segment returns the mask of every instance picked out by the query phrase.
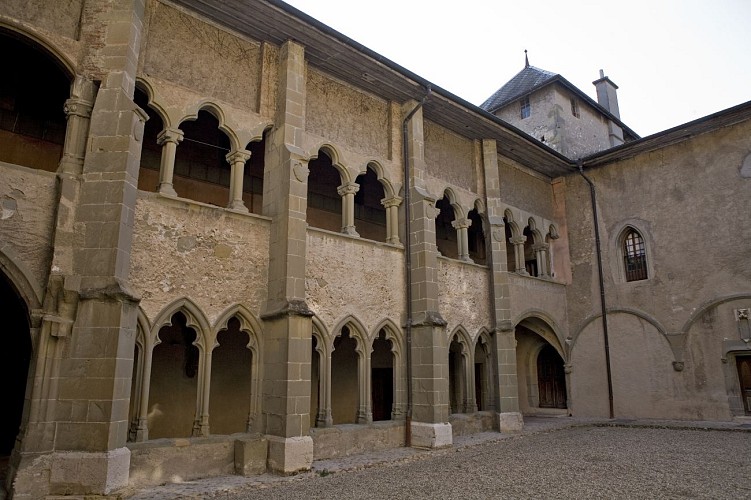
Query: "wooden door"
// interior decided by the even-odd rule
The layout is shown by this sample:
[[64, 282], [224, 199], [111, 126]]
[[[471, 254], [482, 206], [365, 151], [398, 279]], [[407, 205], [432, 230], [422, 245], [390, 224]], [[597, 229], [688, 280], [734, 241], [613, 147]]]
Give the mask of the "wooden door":
[[537, 363], [539, 398], [539, 407], [544, 408], [566, 408], [566, 396], [565, 377], [562, 360], [556, 351], [552, 346], [548, 345], [539, 352]]
[[740, 357], [736, 357], [741, 391], [741, 397], [743, 401], [745, 412], [747, 415], [751, 415], [751, 356], [744, 356]]

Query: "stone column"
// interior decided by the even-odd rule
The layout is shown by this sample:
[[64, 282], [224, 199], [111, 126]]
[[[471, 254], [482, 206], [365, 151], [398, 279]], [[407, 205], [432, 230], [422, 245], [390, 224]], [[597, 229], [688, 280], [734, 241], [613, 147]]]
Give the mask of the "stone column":
[[175, 128], [166, 128], [157, 136], [157, 143], [163, 146], [162, 150], [160, 174], [160, 181], [158, 187], [159, 193], [171, 196], [178, 196], [173, 186], [174, 167], [176, 154], [177, 145], [181, 142], [184, 136], [182, 130]]
[[[446, 322], [439, 313], [438, 265], [435, 228], [435, 219], [439, 212], [435, 205], [436, 200], [424, 189], [426, 167], [424, 159], [424, 140], [422, 110], [418, 110], [408, 123], [408, 145], [411, 186], [410, 193], [410, 233], [405, 236], [410, 239], [412, 313], [411, 334], [412, 379], [406, 382], [412, 384], [412, 445], [419, 447], [436, 448], [449, 446], [453, 443], [451, 426], [448, 422], [449, 409], [448, 364], [448, 347], [445, 331]], [[403, 112], [408, 113], [414, 108], [415, 102], [406, 103]]]
[[458, 259], [466, 262], [472, 262], [469, 256], [468, 243], [468, 229], [473, 222], [469, 219], [459, 219], [452, 221], [452, 226], [456, 229], [457, 233]]
[[231, 166], [230, 199], [227, 208], [241, 212], [248, 213], [249, 211], [244, 202], [242, 197], [243, 193], [244, 169], [246, 162], [250, 159], [251, 153], [245, 150], [235, 150], [226, 155], [226, 159]]
[[475, 392], [474, 367], [473, 358], [474, 360], [474, 353], [471, 346], [467, 346], [467, 352], [463, 354], [465, 386], [464, 409], [464, 413], [477, 413], [477, 404]]
[[370, 354], [372, 351], [372, 346], [368, 347], [363, 345], [362, 348], [358, 346], [357, 352], [358, 356], [359, 386], [359, 401], [357, 417], [357, 423], [364, 424], [373, 423], [372, 412], [371, 389], [371, 365]]
[[381, 204], [386, 208], [386, 232], [387, 234], [386, 243], [396, 244], [400, 244], [399, 234], [398, 213], [398, 209], [402, 202], [402, 198], [397, 196], [390, 198], [385, 198], [381, 200]]
[[359, 236], [356, 230], [354, 220], [354, 196], [359, 190], [359, 185], [351, 182], [337, 187], [337, 192], [342, 198], [342, 226], [341, 231], [342, 233], [354, 236]]
[[[493, 393], [497, 427], [502, 432], [510, 432], [522, 430], [523, 422], [518, 403], [518, 385], [516, 369], [516, 345], [514, 327], [511, 321], [510, 289], [509, 289], [503, 208], [501, 204], [497, 146], [495, 140], [482, 140], [483, 168], [485, 179], [487, 213], [490, 232], [488, 255], [491, 271], [490, 282], [491, 311], [494, 328], [487, 362], [492, 364], [496, 377]], [[523, 259], [523, 240], [511, 239], [515, 246], [517, 272], [519, 272], [519, 260], [521, 256], [521, 270], [524, 270]]]
[[82, 82], [79, 76], [74, 83], [71, 97], [65, 102], [64, 109], [66, 116], [66, 132], [63, 153], [59, 166], [58, 171], [70, 175], [80, 175], [82, 171], [93, 103], [93, 89], [87, 88], [87, 82]]
[[549, 245], [546, 243], [538, 243], [533, 246], [533, 251], [535, 252], [535, 256], [538, 268], [538, 275], [541, 277], [549, 277], [550, 273], [548, 267], [548, 253]]
[[317, 348], [319, 355], [319, 406], [316, 418], [316, 425], [320, 427], [330, 427], [334, 424], [331, 410], [331, 383], [330, 379], [331, 367], [331, 356], [324, 347], [319, 345]]
[[524, 246], [526, 241], [525, 235], [520, 237], [513, 237], [509, 240], [514, 246], [515, 259], [516, 267], [515, 272], [520, 275], [529, 276], [529, 273], [526, 271]]
[[264, 176], [263, 214], [271, 218], [269, 237], [269, 259], [267, 298], [261, 316], [264, 321], [262, 408], [265, 432], [269, 443], [268, 466], [273, 471], [288, 474], [310, 469], [313, 458], [313, 442], [309, 434], [310, 420], [310, 382], [312, 343], [312, 314], [305, 301], [305, 274], [307, 225], [306, 220], [308, 167], [302, 155], [305, 126], [305, 64], [303, 47], [289, 40], [279, 50], [277, 111], [274, 127], [268, 135]]

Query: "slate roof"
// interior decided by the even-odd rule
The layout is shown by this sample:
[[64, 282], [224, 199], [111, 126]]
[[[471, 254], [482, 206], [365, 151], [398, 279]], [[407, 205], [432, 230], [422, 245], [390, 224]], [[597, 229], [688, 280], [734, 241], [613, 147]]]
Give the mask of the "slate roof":
[[516, 75], [498, 90], [481, 105], [480, 108], [492, 113], [510, 102], [535, 89], [543, 86], [560, 75], [532, 66], [525, 66], [525, 68]]

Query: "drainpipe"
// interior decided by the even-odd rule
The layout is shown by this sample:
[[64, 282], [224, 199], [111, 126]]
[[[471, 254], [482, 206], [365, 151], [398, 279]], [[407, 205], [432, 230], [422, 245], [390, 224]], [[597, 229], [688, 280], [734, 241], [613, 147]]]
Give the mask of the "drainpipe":
[[583, 172], [582, 162], [579, 160], [577, 164], [580, 176], [588, 183], [590, 191], [595, 239], [596, 251], [598, 270], [602, 323], [604, 342], [609, 404], [609, 418], [614, 419], [614, 403], [610, 355], [608, 333], [606, 305], [602, 261], [602, 256], [601, 243], [599, 231], [598, 216], [596, 201], [596, 193], [594, 184]]
[[425, 94], [420, 103], [416, 105], [410, 113], [404, 118], [402, 131], [403, 149], [404, 187], [405, 219], [405, 265], [406, 287], [406, 338], [407, 412], [405, 422], [405, 447], [411, 447], [411, 429], [413, 400], [412, 379], [412, 333], [411, 329], [412, 321], [412, 293], [411, 288], [412, 284], [411, 275], [411, 240], [410, 236], [411, 230], [410, 183], [408, 129], [408, 123], [416, 112], [421, 109], [431, 92], [432, 87], [428, 86]]

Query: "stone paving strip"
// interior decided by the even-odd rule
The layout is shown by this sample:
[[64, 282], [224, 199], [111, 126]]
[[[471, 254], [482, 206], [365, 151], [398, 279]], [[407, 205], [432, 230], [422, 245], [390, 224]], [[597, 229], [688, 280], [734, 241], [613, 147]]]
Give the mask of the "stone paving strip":
[[410, 448], [400, 448], [336, 459], [315, 461], [310, 472], [286, 478], [269, 474], [252, 477], [228, 476], [161, 486], [135, 492], [130, 500], [220, 498], [229, 499], [281, 498], [289, 499], [368, 498], [635, 498], [653, 499], [662, 498], [751, 498], [751, 423], [624, 420], [601, 421], [564, 418], [527, 418], [523, 433], [511, 435], [489, 432], [457, 437], [452, 448], [428, 451]]

